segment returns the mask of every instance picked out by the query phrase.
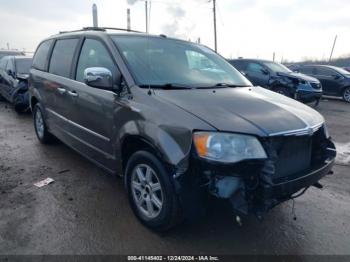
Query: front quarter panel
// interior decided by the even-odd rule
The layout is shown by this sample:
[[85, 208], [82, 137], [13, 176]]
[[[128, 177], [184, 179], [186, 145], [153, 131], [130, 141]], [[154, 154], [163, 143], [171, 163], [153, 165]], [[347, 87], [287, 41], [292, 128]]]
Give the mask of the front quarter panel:
[[[148, 96], [147, 91], [137, 87], [133, 87], [133, 97], [129, 99], [125, 97], [118, 100], [122, 107], [114, 114], [116, 126], [115, 131], [116, 138], [115, 142], [116, 146], [116, 158], [121, 162], [122, 157], [121, 149], [123, 141], [129, 136], [137, 136], [148, 142], [156, 149], [163, 161], [170, 165], [183, 169], [187, 168], [187, 160], [190, 154], [192, 143], [192, 134], [194, 130], [215, 130], [215, 129], [196, 117], [174, 105], [164, 102], [154, 93]], [[119, 162], [118, 166], [122, 166]]]

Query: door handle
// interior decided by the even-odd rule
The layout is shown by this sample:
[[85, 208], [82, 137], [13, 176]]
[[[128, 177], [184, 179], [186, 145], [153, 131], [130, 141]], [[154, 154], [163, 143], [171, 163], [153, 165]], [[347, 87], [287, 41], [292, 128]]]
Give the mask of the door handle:
[[57, 88], [58, 92], [61, 94], [62, 94], [66, 93], [66, 89], [62, 88]]
[[78, 93], [75, 91], [68, 91], [68, 93], [69, 95], [74, 97], [78, 97]]

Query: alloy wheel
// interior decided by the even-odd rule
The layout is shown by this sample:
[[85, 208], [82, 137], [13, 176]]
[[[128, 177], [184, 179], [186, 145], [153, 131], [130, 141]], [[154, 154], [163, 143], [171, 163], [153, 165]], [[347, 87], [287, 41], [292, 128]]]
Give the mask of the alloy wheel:
[[137, 208], [146, 219], [152, 219], [158, 216], [162, 210], [163, 202], [163, 192], [161, 184], [159, 179], [155, 171], [149, 166], [145, 164], [138, 164], [134, 169], [132, 173], [131, 180], [131, 187], [133, 199]]
[[40, 139], [41, 137], [41, 140], [44, 136], [44, 123], [41, 111], [39, 110], [41, 109], [37, 109], [35, 115], [35, 123], [36, 131]]
[[350, 88], [346, 88], [344, 91], [343, 97], [346, 102], [350, 102]]

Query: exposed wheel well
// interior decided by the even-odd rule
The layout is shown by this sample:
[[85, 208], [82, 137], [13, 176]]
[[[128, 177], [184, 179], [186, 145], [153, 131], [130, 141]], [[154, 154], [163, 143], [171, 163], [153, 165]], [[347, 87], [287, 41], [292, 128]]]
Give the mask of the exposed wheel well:
[[132, 136], [134, 135], [127, 137], [123, 140], [121, 148], [122, 159], [123, 173], [125, 169], [128, 161], [132, 154], [138, 151], [142, 150], [147, 151], [153, 154], [161, 159], [161, 155], [159, 151], [149, 142], [143, 138], [138, 136]]
[[32, 111], [36, 103], [38, 103], [38, 102], [37, 98], [33, 96], [31, 99], [31, 103], [30, 103]]

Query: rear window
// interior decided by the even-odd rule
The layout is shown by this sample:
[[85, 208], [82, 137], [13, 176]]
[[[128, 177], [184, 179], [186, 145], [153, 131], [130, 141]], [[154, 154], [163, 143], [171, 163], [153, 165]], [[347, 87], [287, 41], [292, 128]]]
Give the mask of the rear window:
[[37, 49], [33, 59], [33, 67], [39, 70], [46, 71], [46, 70], [48, 55], [52, 42], [53, 44], [53, 39], [42, 42], [40, 45]]
[[16, 69], [17, 73], [26, 74], [28, 74], [31, 66], [32, 64], [32, 59], [16, 59]]
[[74, 53], [78, 43], [78, 39], [64, 39], [60, 40], [57, 40], [55, 45], [53, 51], [50, 62], [49, 71], [50, 73], [61, 76], [69, 78], [70, 76], [71, 69]]
[[307, 74], [314, 74], [314, 70], [315, 71], [313, 67], [309, 66], [305, 66], [307, 67], [302, 67], [298, 70], [302, 73]]

